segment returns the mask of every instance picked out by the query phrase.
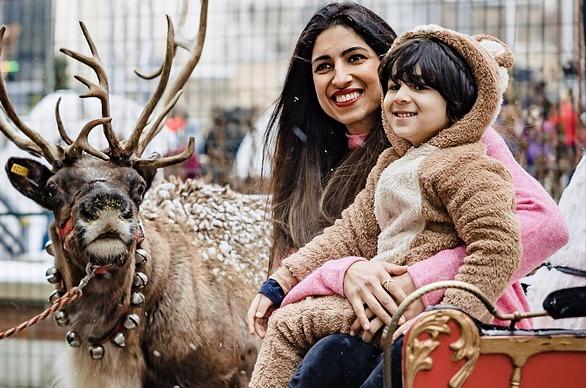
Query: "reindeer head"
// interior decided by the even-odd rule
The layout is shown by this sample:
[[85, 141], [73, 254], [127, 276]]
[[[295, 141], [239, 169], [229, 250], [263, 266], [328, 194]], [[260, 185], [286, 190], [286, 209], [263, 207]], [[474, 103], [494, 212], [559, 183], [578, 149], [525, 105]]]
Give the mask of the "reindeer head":
[[[191, 56], [174, 81], [167, 87], [176, 47], [184, 45], [176, 43], [172, 21], [167, 17], [167, 40], [165, 61], [159, 70], [151, 76], [137, 75], [149, 79], [160, 76], [158, 85], [143, 110], [130, 137], [121, 141], [113, 130], [110, 115], [108, 80], [94, 43], [84, 24], [80, 25], [91, 52], [91, 57], [64, 48], [60, 51], [92, 68], [97, 76], [98, 84], [80, 76], [75, 77], [88, 88], [88, 92], [80, 97], [96, 97], [101, 101], [102, 117], [86, 124], [74, 141], [68, 136], [59, 115], [59, 100], [55, 112], [59, 132], [65, 145], [48, 143], [40, 134], [27, 126], [16, 113], [8, 97], [4, 81], [0, 75], [0, 104], [14, 125], [26, 138], [20, 136], [14, 128], [0, 116], [0, 131], [20, 148], [38, 157], [44, 157], [51, 166], [50, 168], [32, 159], [12, 158], [7, 161], [6, 171], [12, 184], [20, 192], [55, 214], [55, 221], [51, 228], [51, 236], [57, 252], [71, 264], [69, 271], [83, 275], [88, 263], [98, 269], [95, 273], [104, 275], [102, 279], [128, 278], [124, 271], [142, 233], [138, 213], [139, 206], [151, 184], [157, 169], [185, 161], [194, 151], [194, 139], [190, 138], [185, 151], [178, 155], [162, 158], [157, 155], [150, 158], [141, 158], [146, 146], [161, 130], [164, 119], [180, 97], [182, 88], [199, 60], [205, 36], [207, 8], [207, 1], [202, 1], [198, 39], [192, 45]], [[102, 127], [109, 146], [104, 150], [97, 150], [88, 143], [88, 134], [98, 126]], [[148, 122], [161, 100], [163, 101], [154, 121]], [[3, 25], [0, 29], [0, 55], [5, 29]]]

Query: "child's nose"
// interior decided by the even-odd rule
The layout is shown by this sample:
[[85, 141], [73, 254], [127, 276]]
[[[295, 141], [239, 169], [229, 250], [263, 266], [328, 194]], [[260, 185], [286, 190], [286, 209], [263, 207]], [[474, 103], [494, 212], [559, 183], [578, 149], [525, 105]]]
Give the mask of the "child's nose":
[[404, 103], [409, 101], [410, 99], [409, 89], [405, 85], [401, 85], [399, 89], [395, 94], [394, 98], [394, 102], [399, 103]]

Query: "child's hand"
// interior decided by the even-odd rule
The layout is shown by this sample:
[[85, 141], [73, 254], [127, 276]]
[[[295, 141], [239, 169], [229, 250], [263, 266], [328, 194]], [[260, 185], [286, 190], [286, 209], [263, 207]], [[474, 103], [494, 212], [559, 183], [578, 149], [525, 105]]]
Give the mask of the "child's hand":
[[269, 317], [275, 309], [272, 302], [265, 295], [258, 293], [251, 303], [247, 315], [248, 328], [251, 335], [257, 334], [261, 339], [265, 336]]

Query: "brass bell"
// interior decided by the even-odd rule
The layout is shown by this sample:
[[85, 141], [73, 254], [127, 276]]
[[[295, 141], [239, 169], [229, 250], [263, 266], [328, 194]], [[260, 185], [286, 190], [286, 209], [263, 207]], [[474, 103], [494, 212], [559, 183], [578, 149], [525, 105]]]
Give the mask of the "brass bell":
[[65, 326], [69, 325], [69, 318], [67, 312], [63, 310], [59, 310], [55, 312], [54, 319], [57, 325], [62, 327]]
[[60, 290], [53, 290], [49, 296], [48, 300], [52, 305], [56, 300], [64, 295]]
[[114, 344], [119, 347], [126, 347], [126, 340], [124, 335], [120, 332], [117, 332], [112, 339], [113, 344]]
[[136, 314], [129, 314], [126, 318], [123, 324], [124, 327], [129, 330], [136, 328], [139, 324], [140, 323], [140, 319], [138, 315]]
[[48, 254], [52, 256], [55, 256], [54, 248], [53, 246], [53, 242], [50, 240], [48, 240], [45, 245], [45, 249]]
[[104, 355], [104, 348], [100, 345], [93, 345], [89, 347], [89, 353], [92, 359], [102, 359]]
[[136, 261], [136, 265], [141, 265], [147, 262], [148, 254], [146, 251], [147, 250], [142, 249], [138, 248], [140, 249], [136, 249], [135, 255]]
[[130, 302], [132, 307], [139, 307], [143, 305], [145, 301], [145, 297], [144, 296], [141, 292], [135, 291], [133, 291], [131, 296], [131, 300]]
[[50, 267], [46, 272], [45, 276], [47, 281], [52, 284], [53, 284], [57, 283], [61, 281], [61, 275], [59, 271], [54, 267]]
[[142, 288], [146, 285], [148, 281], [148, 277], [144, 273], [140, 272], [136, 272], [134, 275], [133, 283], [133, 287], [138, 288]]
[[66, 341], [70, 347], [80, 347], [81, 343], [81, 339], [76, 331], [68, 331], [66, 335]]

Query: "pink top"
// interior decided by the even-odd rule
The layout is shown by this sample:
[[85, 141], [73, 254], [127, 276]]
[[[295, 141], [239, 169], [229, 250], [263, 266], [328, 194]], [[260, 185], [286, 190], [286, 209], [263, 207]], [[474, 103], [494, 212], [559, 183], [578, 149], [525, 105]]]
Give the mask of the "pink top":
[[[528, 311], [529, 306], [518, 280], [541, 264], [552, 254], [568, 242], [568, 231], [563, 218], [555, 202], [545, 191], [542, 186], [517, 163], [501, 136], [492, 128], [487, 128], [481, 140], [487, 147], [488, 155], [500, 161], [511, 174], [516, 192], [516, 210], [520, 223], [523, 257], [520, 266], [511, 278], [511, 282], [497, 301], [496, 305], [499, 310], [506, 313], [517, 311]], [[338, 294], [344, 296], [343, 281], [345, 273], [349, 267], [357, 261], [366, 259], [357, 257], [347, 257], [342, 259], [330, 260], [299, 283], [285, 297], [283, 305], [295, 302], [309, 296]], [[443, 251], [409, 267], [408, 272], [417, 288], [433, 282], [454, 279], [467, 254], [465, 246]], [[425, 295], [422, 299], [425, 305], [434, 305], [439, 303], [443, 296], [443, 289]], [[531, 320], [522, 320], [517, 327], [531, 328]]]
[[366, 139], [368, 135], [368, 132], [360, 134], [354, 134], [346, 133], [346, 135], [348, 142], [348, 149], [351, 151], [356, 149], [360, 147], [364, 144]]

